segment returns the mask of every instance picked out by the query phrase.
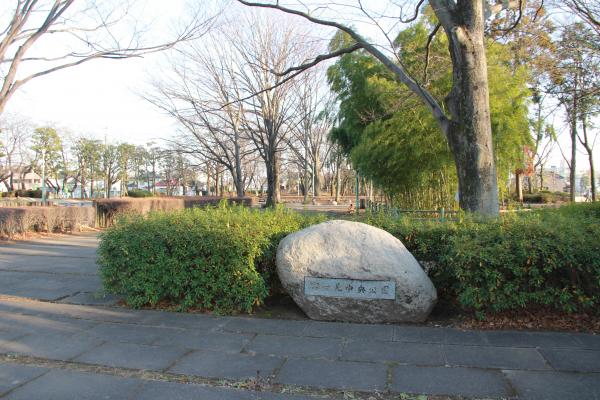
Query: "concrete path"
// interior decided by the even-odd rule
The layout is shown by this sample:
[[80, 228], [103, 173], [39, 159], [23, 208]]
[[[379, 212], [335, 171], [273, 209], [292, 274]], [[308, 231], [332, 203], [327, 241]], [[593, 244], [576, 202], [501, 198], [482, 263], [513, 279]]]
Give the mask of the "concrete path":
[[[87, 292], [92, 297], [99, 285], [93, 264], [94, 238], [89, 236], [6, 246], [1, 245], [0, 256], [5, 260], [0, 269], [0, 399], [260, 399], [291, 400], [323, 398], [340, 399], [412, 399], [412, 394], [437, 395], [446, 398], [591, 399], [600, 400], [600, 336], [544, 332], [474, 331], [401, 325], [367, 325], [200, 315], [128, 310], [123, 308], [59, 303]], [[37, 257], [56, 258], [56, 270], [42, 262], [36, 263]], [[27, 300], [3, 295], [36, 298], [36, 290], [40, 290], [39, 299], [55, 301]]]

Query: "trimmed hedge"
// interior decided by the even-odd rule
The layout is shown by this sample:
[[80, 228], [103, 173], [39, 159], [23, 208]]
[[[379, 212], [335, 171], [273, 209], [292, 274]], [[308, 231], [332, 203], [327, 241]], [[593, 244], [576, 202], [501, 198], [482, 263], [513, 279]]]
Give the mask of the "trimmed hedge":
[[140, 189], [132, 189], [127, 191], [127, 195], [128, 197], [137, 198], [141, 198], [152, 197], [153, 193], [149, 191]]
[[163, 197], [131, 198], [127, 197], [110, 199], [99, 199], [94, 201], [97, 213], [97, 225], [101, 227], [106, 227], [112, 225], [117, 215], [136, 213], [141, 215], [154, 211], [173, 211], [188, 208], [212, 206], [217, 206], [220, 202], [224, 200], [231, 204], [241, 204], [247, 206], [252, 206], [258, 203], [255, 197], [227, 198], [212, 196], [178, 196], [176, 197]]
[[431, 262], [435, 266], [430, 273], [442, 301], [453, 303], [463, 310], [482, 316], [487, 312], [496, 312], [542, 306], [548, 306], [564, 312], [584, 311], [599, 313], [600, 306], [600, 203], [563, 206], [554, 210], [542, 210], [518, 214], [506, 215], [494, 220], [476, 220], [463, 217], [459, 221], [446, 223], [409, 221], [405, 219], [395, 220], [385, 215], [368, 215], [365, 221], [388, 231], [403, 241], [418, 260]]
[[12, 237], [16, 234], [22, 234], [28, 232], [66, 232], [78, 230], [83, 226], [93, 227], [95, 222], [95, 211], [93, 207], [43, 207], [27, 206], [25, 207], [0, 207], [0, 236]]
[[174, 306], [181, 310], [196, 308], [222, 313], [251, 312], [254, 306], [261, 304], [267, 296], [274, 283], [275, 254], [278, 243], [286, 235], [320, 220], [320, 217], [308, 217], [283, 209], [261, 211], [238, 206], [228, 207], [223, 204], [218, 208], [198, 208], [168, 212], [152, 212], [146, 215], [132, 214], [121, 216], [113, 226], [102, 233], [98, 252], [100, 269], [105, 289], [109, 292], [124, 295], [128, 304], [133, 307], [165, 305]]

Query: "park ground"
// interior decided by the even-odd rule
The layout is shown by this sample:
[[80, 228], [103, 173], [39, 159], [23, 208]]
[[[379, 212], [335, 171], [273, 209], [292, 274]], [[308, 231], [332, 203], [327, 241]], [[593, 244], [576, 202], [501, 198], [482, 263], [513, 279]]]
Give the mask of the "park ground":
[[59, 235], [11, 243], [0, 242], [0, 399], [262, 399], [285, 400], [316, 399], [600, 399], [600, 335], [542, 331], [486, 331], [415, 325], [368, 325], [318, 322], [305, 319], [289, 319], [217, 316], [128, 309], [118, 306], [119, 298], [103, 295], [95, 261], [98, 239], [96, 233]]

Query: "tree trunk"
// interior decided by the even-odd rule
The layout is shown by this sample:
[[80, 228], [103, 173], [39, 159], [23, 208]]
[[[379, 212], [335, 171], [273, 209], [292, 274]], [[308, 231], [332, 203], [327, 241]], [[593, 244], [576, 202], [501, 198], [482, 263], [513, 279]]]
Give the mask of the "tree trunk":
[[235, 136], [235, 172], [231, 171], [235, 186], [236, 190], [236, 194], [238, 197], [242, 197], [245, 195], [245, 191], [243, 179], [241, 153], [240, 155], [239, 135], [236, 129]]
[[518, 170], [515, 174], [516, 188], [516, 192], [518, 201], [522, 203], [523, 201], [523, 192], [522, 188], [521, 175], [522, 175]]
[[320, 189], [321, 189], [320, 175], [319, 166], [319, 163], [320, 165], [318, 152], [316, 152], [313, 158], [314, 159], [313, 168], [313, 174], [314, 193], [315, 197], [319, 197], [321, 193]]
[[458, 176], [460, 207], [465, 210], [491, 216], [497, 215], [499, 211], [497, 182], [490, 117], [487, 66], [484, 39], [483, 1], [464, 1], [462, 7], [456, 7], [463, 24], [455, 25], [450, 29], [444, 25], [449, 41], [449, 47], [453, 65], [453, 87], [446, 100], [446, 104], [452, 117], [445, 129], [447, 138], [454, 157]]
[[577, 134], [577, 100], [576, 89], [573, 96], [573, 105], [571, 120], [571, 149], [570, 176], [569, 180], [570, 184], [570, 201], [575, 202], [576, 171], [576, 156]]

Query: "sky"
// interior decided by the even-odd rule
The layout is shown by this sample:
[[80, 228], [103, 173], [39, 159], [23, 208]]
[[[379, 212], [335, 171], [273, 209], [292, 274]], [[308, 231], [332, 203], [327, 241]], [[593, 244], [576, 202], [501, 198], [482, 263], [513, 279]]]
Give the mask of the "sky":
[[[69, 68], [31, 81], [22, 87], [7, 104], [6, 112], [29, 117], [37, 125], [51, 125], [73, 134], [93, 137], [111, 142], [126, 142], [141, 144], [171, 138], [178, 128], [173, 120], [141, 97], [140, 93], [147, 89], [150, 76], [158, 74], [160, 61], [164, 59], [165, 54], [154, 54], [145, 57], [120, 60], [95, 60], [73, 68]], [[171, 0], [167, 2], [156, 0], [143, 0], [142, 21], [152, 27], [150, 40], [165, 36], [172, 31], [172, 22], [187, 9], [186, 0]], [[548, 166], [560, 167], [562, 158], [559, 151], [555, 151]], [[587, 168], [587, 160], [581, 154], [578, 158], [578, 170]], [[374, 36], [378, 33], [376, 29], [367, 25], [362, 25], [363, 30]], [[566, 134], [562, 134], [560, 139], [563, 150], [569, 148]], [[596, 147], [597, 165], [600, 165], [600, 143]], [[560, 133], [562, 123], [561, 118], [556, 116], [555, 121]], [[277, 12], [272, 12], [273, 18], [279, 18]]]

